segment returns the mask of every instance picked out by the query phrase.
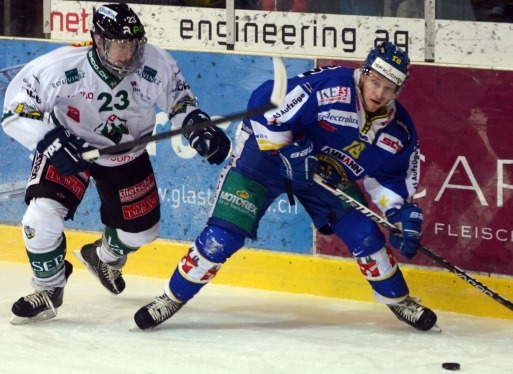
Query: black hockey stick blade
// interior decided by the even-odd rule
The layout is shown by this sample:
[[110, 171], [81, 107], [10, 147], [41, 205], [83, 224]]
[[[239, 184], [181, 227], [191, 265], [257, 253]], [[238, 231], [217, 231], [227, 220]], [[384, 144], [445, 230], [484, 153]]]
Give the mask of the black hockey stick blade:
[[[190, 127], [190, 131], [196, 131], [211, 126], [261, 114], [278, 107], [282, 105], [285, 99], [287, 88], [287, 74], [285, 65], [280, 57], [273, 57], [274, 83], [269, 103], [264, 106], [250, 110], [236, 113], [210, 121], [199, 122]], [[84, 160], [93, 160], [103, 155], [107, 155], [118, 154], [127, 151], [136, 146], [147, 144], [151, 142], [176, 136], [182, 133], [181, 129], [175, 129], [170, 131], [152, 135], [100, 149], [93, 150], [82, 153], [81, 156]]]
[[[420, 245], [418, 249], [419, 251], [455, 274], [469, 284], [509, 309], [513, 311], [513, 303], [506, 299], [477, 280], [469, 275], [464, 271], [430, 249], [422, 245]], [[376, 213], [337, 187], [332, 185], [321, 176], [317, 174], [314, 174], [313, 178], [315, 182], [323, 187], [359, 211], [366, 216], [374, 221], [382, 227], [388, 230], [396, 233], [401, 231], [397, 227], [393, 225], [387, 220]]]

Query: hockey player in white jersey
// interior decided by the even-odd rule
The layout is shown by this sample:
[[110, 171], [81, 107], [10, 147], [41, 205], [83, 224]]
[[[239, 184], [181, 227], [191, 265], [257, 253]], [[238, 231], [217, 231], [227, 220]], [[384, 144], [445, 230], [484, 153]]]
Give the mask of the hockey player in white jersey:
[[155, 105], [168, 114], [175, 127], [180, 127], [192, 146], [212, 164], [221, 164], [229, 153], [230, 139], [214, 125], [201, 130], [188, 131], [189, 126], [209, 118], [197, 105], [196, 100], [177, 63], [167, 52], [147, 42], [143, 25], [132, 9], [125, 4], [105, 4], [95, 11], [91, 30], [92, 42], [85, 45], [59, 48], [28, 63], [13, 79], [6, 92], [2, 121], [3, 131], [30, 150], [36, 149], [25, 198], [28, 207], [22, 219], [24, 241], [33, 276], [34, 292], [13, 303], [11, 324], [21, 324], [55, 317], [63, 301], [63, 291], [73, 266], [66, 260], [66, 238], [64, 232], [64, 222], [74, 216], [92, 177], [95, 181], [101, 203], [100, 212], [104, 230], [101, 238], [92, 244], [84, 245], [78, 257], [110, 293], [119, 294], [126, 288], [121, 272], [129, 254], [155, 239], [159, 230], [160, 206], [156, 183], [149, 157], [144, 146], [137, 146], [114, 156], [103, 156], [91, 162], [80, 158], [84, 151], [119, 144], [152, 134], [155, 123]]

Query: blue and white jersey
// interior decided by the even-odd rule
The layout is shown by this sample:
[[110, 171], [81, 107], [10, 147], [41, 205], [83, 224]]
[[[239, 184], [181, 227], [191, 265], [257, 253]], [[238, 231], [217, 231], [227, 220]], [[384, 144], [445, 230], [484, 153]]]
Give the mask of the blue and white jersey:
[[[320, 172], [334, 182], [362, 180], [365, 188], [374, 203], [384, 212], [391, 208], [399, 208], [415, 194], [419, 180], [420, 153], [416, 131], [410, 117], [404, 107], [393, 99], [380, 114], [370, 117], [364, 112], [362, 96], [358, 84], [360, 77], [359, 69], [339, 67], [326, 67], [313, 70], [289, 79], [286, 100], [282, 106], [246, 121], [251, 127], [250, 133], [261, 151], [272, 151], [283, 147], [299, 137], [304, 136], [312, 140], [315, 154], [319, 161]], [[248, 110], [262, 106], [268, 102], [273, 82], [267, 81], [255, 91], [248, 104]], [[259, 168], [256, 163], [250, 167]]]

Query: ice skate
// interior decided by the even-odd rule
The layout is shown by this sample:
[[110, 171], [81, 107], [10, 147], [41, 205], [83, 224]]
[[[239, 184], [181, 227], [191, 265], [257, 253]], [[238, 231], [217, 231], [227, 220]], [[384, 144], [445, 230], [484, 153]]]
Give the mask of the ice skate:
[[[121, 270], [116, 267], [117, 264], [108, 264], [101, 261], [96, 252], [96, 250], [101, 244], [101, 238], [94, 243], [83, 246], [80, 251], [77, 250], [73, 252], [77, 258], [95, 278], [99, 280], [104, 287], [110, 292], [115, 295], [120, 294], [125, 288], [125, 282], [122, 276]], [[121, 258], [119, 262], [123, 263], [125, 259]]]
[[[37, 290], [33, 293], [27, 296], [21, 298], [13, 304], [12, 309], [11, 308], [13, 315], [10, 321], [10, 324], [17, 325], [46, 320], [53, 318], [57, 315], [58, 309], [62, 304], [63, 302], [64, 287], [54, 287], [44, 290]], [[65, 276], [67, 280], [73, 270], [72, 264], [65, 260]]]
[[140, 330], [145, 330], [153, 328], [173, 316], [184, 304], [174, 301], [164, 294], [154, 299], [155, 300], [137, 311], [134, 316], [135, 323], [136, 323]]
[[391, 304], [387, 305], [396, 316], [400, 320], [421, 331], [429, 331], [436, 325], [437, 317], [435, 313], [430, 309], [421, 305], [413, 298], [408, 297], [396, 304]]

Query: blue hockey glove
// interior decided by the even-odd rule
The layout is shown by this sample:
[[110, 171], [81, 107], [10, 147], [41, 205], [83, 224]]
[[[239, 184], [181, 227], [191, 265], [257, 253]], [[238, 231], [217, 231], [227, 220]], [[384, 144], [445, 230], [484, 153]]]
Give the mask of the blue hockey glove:
[[316, 157], [312, 155], [313, 149], [313, 145], [311, 139], [303, 138], [293, 142], [282, 148], [277, 150], [277, 152], [282, 162], [281, 165], [281, 174], [283, 178], [301, 182], [306, 181], [313, 184], [313, 174], [317, 167], [318, 162]]
[[57, 170], [63, 176], [70, 176], [88, 170], [92, 163], [81, 158], [81, 153], [94, 149], [86, 141], [78, 137], [60, 125], [46, 133], [43, 139], [38, 142], [37, 147], [37, 151], [47, 157], [49, 161]]
[[210, 164], [221, 164], [227, 157], [230, 150], [231, 142], [228, 136], [221, 130], [215, 126], [211, 126], [197, 130], [193, 130], [191, 127], [195, 124], [206, 121], [210, 121], [210, 117], [205, 113], [200, 110], [195, 110], [188, 115], [184, 121], [184, 124], [182, 128], [182, 133], [186, 139], [188, 139], [190, 146], [196, 150], [200, 156], [205, 157]]
[[390, 234], [389, 241], [391, 246], [401, 251], [402, 255], [411, 260], [416, 254], [422, 235], [422, 230], [423, 216], [422, 211], [417, 204], [409, 203], [404, 205], [399, 209], [395, 208], [389, 209], [386, 213], [388, 221], [402, 229], [402, 236], [399, 234]]

